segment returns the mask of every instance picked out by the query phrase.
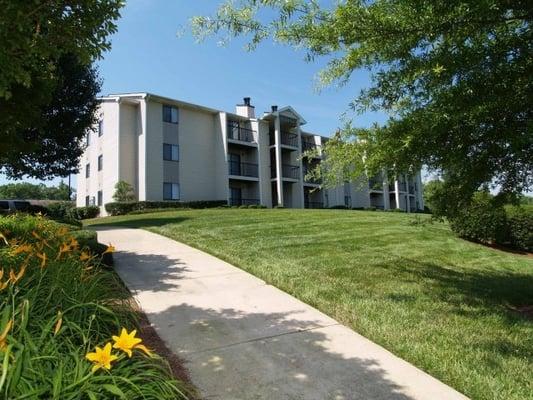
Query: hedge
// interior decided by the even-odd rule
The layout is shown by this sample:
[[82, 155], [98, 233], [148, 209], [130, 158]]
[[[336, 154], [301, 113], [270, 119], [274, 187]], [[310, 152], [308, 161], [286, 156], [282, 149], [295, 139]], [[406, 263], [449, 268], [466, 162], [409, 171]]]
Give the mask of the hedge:
[[151, 209], [173, 208], [176, 209], [190, 208], [194, 209], [211, 208], [219, 207], [227, 204], [227, 200], [215, 200], [213, 201], [193, 201], [189, 202], [169, 201], [150, 201], [128, 202], [113, 202], [105, 204], [105, 208], [108, 213], [113, 216], [127, 214], [135, 211], [139, 211]]
[[483, 192], [479, 192], [474, 195], [473, 200], [470, 206], [458, 212], [458, 214], [449, 220], [451, 229], [460, 237], [482, 243], [496, 244], [508, 246], [527, 251], [533, 251], [533, 208], [510, 206], [504, 207], [496, 202], [490, 194]]

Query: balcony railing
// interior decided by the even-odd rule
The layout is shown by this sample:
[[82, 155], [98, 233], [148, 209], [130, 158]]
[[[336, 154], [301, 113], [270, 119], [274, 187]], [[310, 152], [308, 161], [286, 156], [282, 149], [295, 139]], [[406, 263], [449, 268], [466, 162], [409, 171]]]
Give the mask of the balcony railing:
[[409, 192], [410, 194], [414, 194], [415, 192], [415, 186], [411, 185], [409, 185]]
[[255, 131], [251, 129], [243, 127], [237, 122], [233, 121], [228, 121], [227, 128], [227, 135], [228, 139], [237, 140], [247, 142], [254, 142], [254, 135]]
[[323, 202], [319, 202], [305, 201], [304, 203], [304, 207], [307, 209], [320, 209], [324, 208], [324, 206]]
[[[406, 191], [406, 184], [403, 182], [399, 182], [398, 187], [399, 187], [399, 191]], [[394, 192], [396, 190], [394, 182], [393, 184], [389, 184], [389, 191]]]
[[[282, 178], [298, 179], [300, 178], [299, 173], [299, 166], [297, 166], [286, 164], [282, 164]], [[276, 179], [277, 175], [277, 171], [275, 166], [271, 166], [271, 177]]]
[[296, 134], [292, 134], [282, 133], [281, 136], [281, 144], [294, 147], [298, 147], [298, 135]]
[[252, 177], [258, 178], [258, 165], [251, 163], [245, 163], [232, 161], [228, 161], [229, 175], [237, 176]]
[[254, 205], [259, 205], [260, 203], [259, 199], [252, 199], [234, 198], [230, 198], [229, 201], [229, 205], [231, 206], [235, 206]]
[[312, 142], [304, 140], [302, 140], [302, 151], [313, 151], [317, 149], [318, 147], [318, 145]]

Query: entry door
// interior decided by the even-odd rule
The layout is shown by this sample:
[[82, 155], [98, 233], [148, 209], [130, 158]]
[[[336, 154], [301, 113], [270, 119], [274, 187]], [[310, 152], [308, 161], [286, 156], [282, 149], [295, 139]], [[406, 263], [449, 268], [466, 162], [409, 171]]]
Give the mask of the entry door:
[[229, 158], [229, 174], [231, 175], [240, 176], [241, 174], [241, 158], [239, 154], [231, 153], [228, 154]]

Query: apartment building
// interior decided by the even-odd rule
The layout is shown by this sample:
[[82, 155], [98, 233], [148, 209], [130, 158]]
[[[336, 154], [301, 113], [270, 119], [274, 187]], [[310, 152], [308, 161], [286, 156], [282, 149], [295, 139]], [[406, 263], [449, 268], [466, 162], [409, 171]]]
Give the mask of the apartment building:
[[[322, 188], [319, 182], [306, 179], [306, 171], [321, 161], [320, 148], [328, 138], [304, 131], [305, 119], [290, 106], [281, 108], [274, 106], [268, 111], [257, 117], [249, 97], [237, 105], [234, 113], [227, 112], [147, 93], [107, 95], [100, 99], [97, 128], [87, 134], [87, 147], [80, 160], [80, 171], [77, 178], [77, 206], [94, 205], [102, 207], [113, 200], [114, 186], [120, 180], [131, 183], [138, 201], [172, 201], [226, 200], [231, 205], [244, 205], [259, 204], [269, 207], [278, 205], [290, 208], [325, 208], [337, 206], [357, 207], [396, 208], [412, 211], [424, 209], [420, 172], [413, 176], [405, 175], [391, 179], [385, 176], [374, 177], [366, 182], [346, 183], [335, 188]], [[316, 155], [311, 157], [302, 155], [308, 149], [317, 149]]]

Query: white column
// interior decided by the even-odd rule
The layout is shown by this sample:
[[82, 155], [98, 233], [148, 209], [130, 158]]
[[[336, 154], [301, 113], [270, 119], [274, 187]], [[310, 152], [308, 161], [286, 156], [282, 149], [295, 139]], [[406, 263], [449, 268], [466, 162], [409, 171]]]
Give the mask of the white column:
[[258, 146], [256, 149], [257, 153], [258, 174], [259, 182], [257, 183], [259, 196], [259, 201], [261, 205], [265, 205], [265, 195], [263, 189], [263, 183], [265, 179], [263, 175], [263, 169], [262, 167], [264, 162], [262, 157], [261, 144], [259, 138], [260, 133], [259, 132], [259, 124], [256, 118], [250, 120], [251, 127], [256, 133], [255, 141], [257, 142]]
[[147, 142], [146, 138], [147, 132], [147, 101], [144, 97], [140, 102], [141, 124], [141, 131], [138, 137], [138, 201], [146, 201], [146, 170]]
[[298, 185], [298, 195], [300, 198], [300, 209], [305, 207], [303, 183], [304, 181], [303, 166], [302, 153], [301, 151], [302, 147], [302, 143], [300, 125], [300, 120], [298, 120], [296, 130], [298, 138], [298, 149], [297, 156], [299, 167], [300, 174], [299, 175], [299, 182], [295, 185]]
[[279, 113], [275, 112], [275, 154], [276, 166], [275, 166], [277, 174], [276, 184], [278, 205], [282, 206], [284, 205], [283, 192], [282, 167], [281, 139], [281, 135], [280, 118]]

